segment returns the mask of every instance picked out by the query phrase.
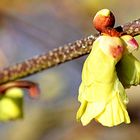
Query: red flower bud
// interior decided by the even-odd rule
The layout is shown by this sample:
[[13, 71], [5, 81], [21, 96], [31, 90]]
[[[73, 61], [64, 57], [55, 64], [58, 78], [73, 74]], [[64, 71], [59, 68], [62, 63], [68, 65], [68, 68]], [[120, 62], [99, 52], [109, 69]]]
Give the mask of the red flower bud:
[[93, 24], [97, 31], [98, 30], [99, 32], [103, 32], [106, 28], [110, 27], [108, 28], [113, 28], [113, 27], [115, 23], [115, 18], [113, 14], [110, 10], [106, 9], [103, 9], [98, 12], [96, 14], [93, 20]]

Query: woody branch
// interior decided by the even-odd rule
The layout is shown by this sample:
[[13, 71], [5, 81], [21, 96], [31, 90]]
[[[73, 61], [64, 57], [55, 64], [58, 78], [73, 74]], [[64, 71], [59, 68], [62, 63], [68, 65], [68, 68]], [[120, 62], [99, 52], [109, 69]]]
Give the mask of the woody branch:
[[[87, 37], [80, 40], [75, 41], [74, 43], [70, 43], [61, 47], [55, 48], [55, 49], [44, 54], [39, 55], [32, 58], [8, 67], [0, 69], [0, 84], [3, 84], [7, 82], [13, 81], [18, 79], [23, 78], [41, 71], [57, 65], [74, 59], [82, 56], [89, 53], [91, 50], [92, 45], [95, 40], [99, 35], [100, 34], [95, 34], [97, 35], [91, 35]], [[135, 20], [126, 24], [116, 27], [117, 31], [122, 32], [125, 34], [129, 34], [130, 35], [135, 36], [140, 34], [140, 19], [136, 19], [138, 20]]]

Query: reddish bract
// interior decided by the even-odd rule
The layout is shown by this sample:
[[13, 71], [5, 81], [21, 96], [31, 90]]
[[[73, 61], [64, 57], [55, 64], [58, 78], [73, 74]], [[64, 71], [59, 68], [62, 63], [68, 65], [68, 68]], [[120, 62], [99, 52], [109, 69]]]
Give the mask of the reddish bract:
[[105, 16], [99, 15], [95, 16], [95, 18], [93, 20], [93, 25], [96, 29], [97, 30], [100, 32], [103, 32], [106, 28], [111, 27], [109, 28], [113, 28], [113, 27], [115, 23], [115, 18], [113, 14], [113, 12], [112, 14], [111, 11], [109, 16]]

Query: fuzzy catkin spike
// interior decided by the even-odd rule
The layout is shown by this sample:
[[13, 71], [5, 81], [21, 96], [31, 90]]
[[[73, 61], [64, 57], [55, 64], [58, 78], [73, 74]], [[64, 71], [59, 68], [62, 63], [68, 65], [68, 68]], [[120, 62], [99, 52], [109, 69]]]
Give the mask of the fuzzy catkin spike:
[[15, 65], [5, 68], [0, 70], [0, 84], [10, 81], [12, 81], [32, 74], [40, 71], [54, 66], [59, 64], [73, 59], [85, 54], [90, 53], [88, 52], [92, 49], [90, 48], [96, 38], [96, 36], [89, 36], [89, 37], [79, 40], [72, 44], [70, 42], [69, 44], [64, 46], [64, 47], [55, 48], [54, 50], [48, 52], [48, 53], [33, 57], [33, 58], [23, 61], [25, 62], [15, 64]]
[[116, 29], [121, 32], [124, 32], [122, 33], [127, 34], [133, 36], [133, 37], [137, 35], [140, 35], [140, 19], [136, 19], [138, 20], [135, 20], [124, 25], [118, 26]]

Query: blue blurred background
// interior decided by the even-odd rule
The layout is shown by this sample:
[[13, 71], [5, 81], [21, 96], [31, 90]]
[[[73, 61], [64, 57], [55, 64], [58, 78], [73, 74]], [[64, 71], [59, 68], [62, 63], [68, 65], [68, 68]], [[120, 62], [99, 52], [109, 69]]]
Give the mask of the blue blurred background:
[[[140, 0], [135, 0], [131, 1], [125, 0], [107, 0], [109, 1], [101, 0], [28, 0], [0, 0], [0, 66], [2, 67], [19, 62], [38, 54], [46, 52], [54, 48], [68, 43], [92, 34], [97, 33], [92, 26], [92, 19], [97, 11], [103, 8], [108, 8], [116, 15], [116, 26], [130, 21], [139, 18], [140, 9], [139, 8]], [[140, 138], [139, 132], [140, 128], [140, 90], [139, 86], [127, 90], [130, 100], [128, 108], [132, 123], [128, 125], [123, 124], [119, 126], [111, 128], [107, 128], [100, 125], [93, 121], [89, 126], [84, 127], [76, 121], [75, 117], [79, 104], [77, 100], [78, 88], [81, 81], [81, 73], [82, 65], [86, 57], [85, 55], [84, 57], [71, 61], [29, 77], [27, 79], [38, 83], [41, 90], [41, 94], [40, 98], [36, 100], [32, 100], [25, 96], [24, 111], [24, 119], [5, 123], [0, 123], [0, 140], [119, 140], [132, 140], [130, 139], [139, 140]], [[140, 53], [139, 51], [134, 54], [140, 58]], [[140, 44], [140, 37], [136, 37], [137, 40]]]

